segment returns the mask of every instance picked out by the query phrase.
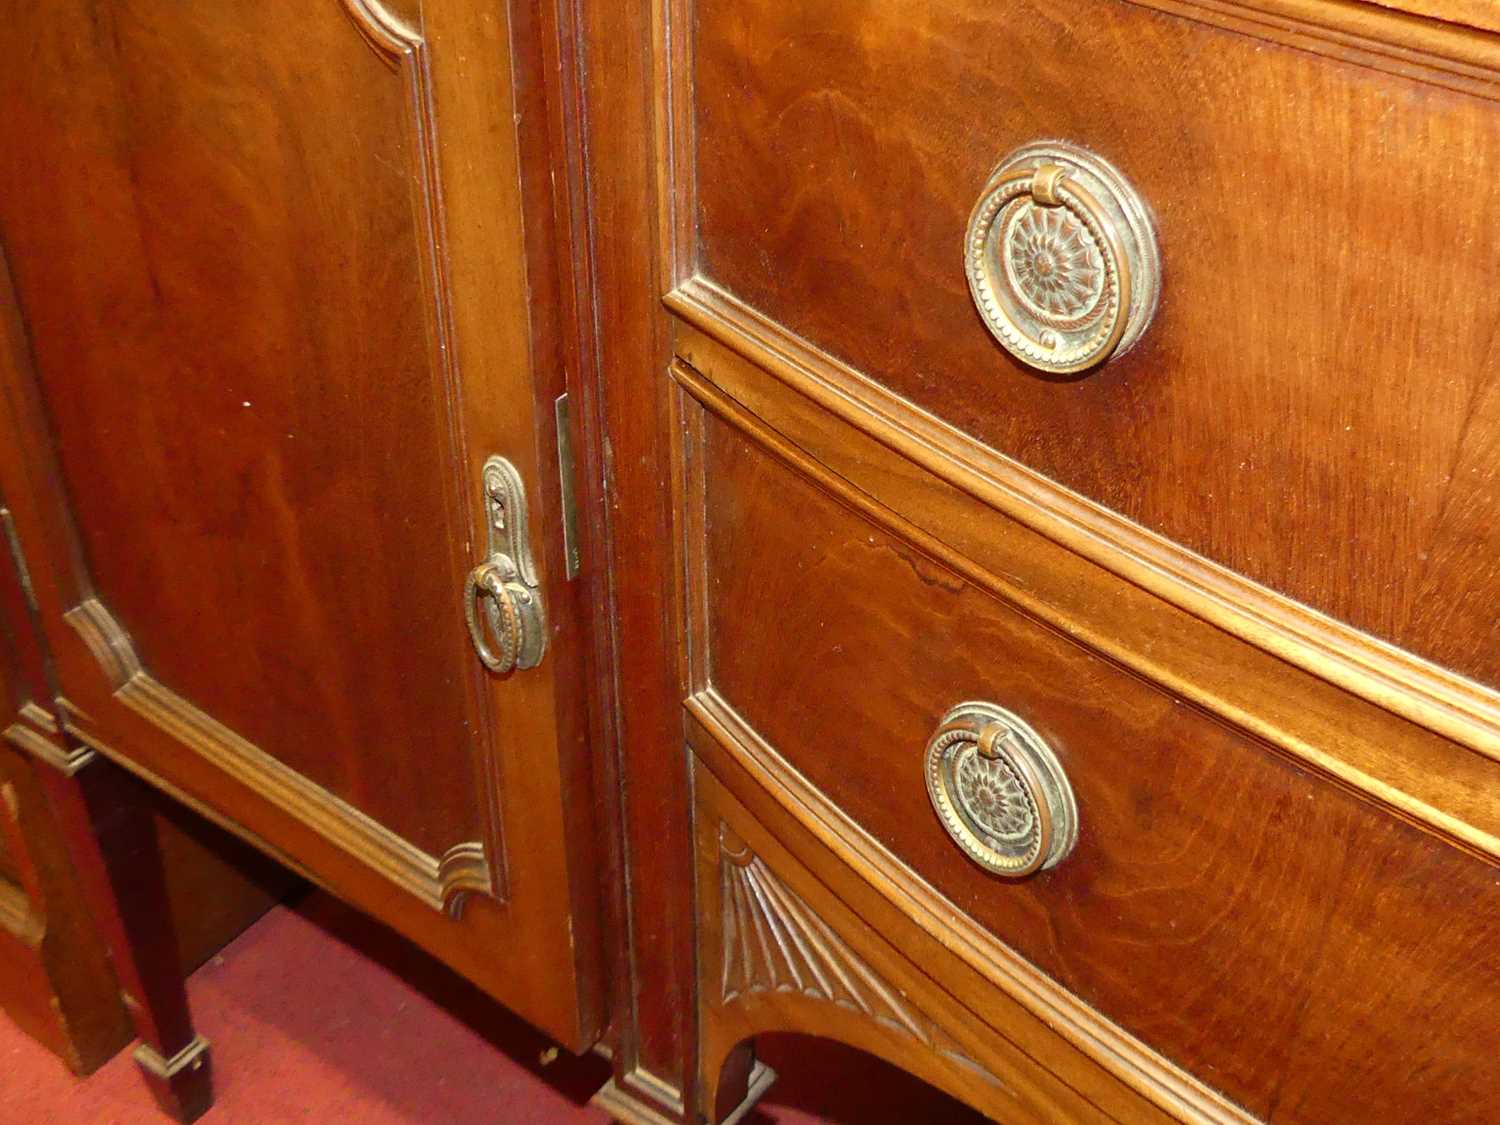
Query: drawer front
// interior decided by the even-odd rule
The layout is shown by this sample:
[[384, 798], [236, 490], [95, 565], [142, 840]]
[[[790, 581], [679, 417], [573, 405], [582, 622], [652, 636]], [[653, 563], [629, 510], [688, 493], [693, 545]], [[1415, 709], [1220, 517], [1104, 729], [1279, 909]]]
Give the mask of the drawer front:
[[[1454, 76], [1418, 48], [1347, 59], [1313, 29], [1290, 48], [1264, 23], [1221, 27], [1240, 6], [1193, 7], [1197, 20], [1122, 0], [902, 3], [696, 0], [691, 117], [696, 143], [697, 271], [771, 322], [1048, 477], [1256, 581], [1488, 685], [1498, 683], [1500, 626], [1490, 608], [1500, 596], [1500, 369], [1491, 231], [1500, 223], [1500, 109], [1488, 94], [1444, 88]], [[1002, 156], [1033, 141], [1056, 138], [1086, 147], [1116, 166], [1153, 212], [1163, 279], [1156, 318], [1131, 351], [1084, 375], [1044, 377], [1012, 358], [988, 332], [969, 293], [963, 254], [969, 216]], [[1363, 30], [1374, 38], [1416, 35], [1395, 17], [1365, 16]]]
[[[1500, 966], [1491, 954], [1500, 901], [1495, 869], [1358, 800], [982, 592], [814, 484], [730, 424], [705, 414], [691, 490], [702, 516], [689, 520], [689, 556], [702, 577], [693, 605], [697, 685], [733, 711], [866, 834], [971, 919], [1121, 1027], [1258, 1115], [1315, 1122], [1347, 1119], [1361, 1107], [1398, 1107], [1446, 1121], [1477, 1119], [1500, 1095], [1491, 1034], [1500, 1016]], [[966, 857], [943, 828], [924, 786], [923, 749], [950, 706], [972, 699], [990, 700], [1023, 719], [1054, 752], [1076, 797], [1080, 828], [1075, 849], [1054, 867], [1018, 881], [991, 874]]]

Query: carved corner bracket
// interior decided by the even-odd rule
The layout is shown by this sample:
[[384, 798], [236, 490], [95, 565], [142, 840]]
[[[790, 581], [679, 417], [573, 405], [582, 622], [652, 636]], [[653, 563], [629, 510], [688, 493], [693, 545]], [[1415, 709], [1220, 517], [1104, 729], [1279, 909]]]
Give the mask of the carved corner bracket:
[[64, 621], [77, 632], [105, 675], [112, 690], [118, 691], [143, 672], [143, 667], [128, 634], [102, 602], [96, 598], [88, 598], [64, 615]]
[[344, 9], [356, 28], [377, 53], [394, 62], [399, 62], [402, 57], [420, 47], [424, 41], [414, 26], [415, 21], [393, 11], [387, 5], [376, 0], [342, 0]]
[[449, 848], [438, 863], [437, 881], [441, 888], [442, 908], [445, 913], [456, 920], [461, 919], [466, 901], [471, 894], [496, 895], [493, 876], [482, 842], [465, 842]]

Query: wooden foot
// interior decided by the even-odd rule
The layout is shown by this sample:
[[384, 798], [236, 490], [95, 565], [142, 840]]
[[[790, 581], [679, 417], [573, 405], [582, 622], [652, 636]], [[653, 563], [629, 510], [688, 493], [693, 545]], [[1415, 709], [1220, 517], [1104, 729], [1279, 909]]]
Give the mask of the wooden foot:
[[208, 1041], [196, 1035], [187, 1048], [170, 1058], [163, 1058], [158, 1051], [147, 1043], [139, 1044], [134, 1053], [134, 1059], [157, 1103], [164, 1112], [183, 1122], [194, 1121], [211, 1107], [213, 1101], [211, 1056]]
[[716, 1123], [723, 1123], [745, 1102], [749, 1091], [750, 1077], [755, 1067], [754, 1040], [745, 1040], [733, 1048], [720, 1066], [719, 1081], [715, 1091], [711, 1120]]
[[144, 784], [102, 756], [84, 754], [73, 771], [41, 770], [92, 913], [108, 949], [141, 1045], [134, 1056], [162, 1111], [184, 1123], [196, 1120], [212, 1105], [211, 1072], [207, 1042], [193, 1031], [154, 817]]
[[611, 1078], [590, 1100], [591, 1105], [603, 1111], [618, 1125], [682, 1125], [683, 1117], [680, 1112], [670, 1112], [621, 1085], [618, 1079]]
[[744, 1041], [734, 1048], [721, 1066], [719, 1083], [716, 1089], [712, 1120], [719, 1125], [738, 1125], [750, 1112], [776, 1079], [776, 1072], [756, 1058], [753, 1039]]

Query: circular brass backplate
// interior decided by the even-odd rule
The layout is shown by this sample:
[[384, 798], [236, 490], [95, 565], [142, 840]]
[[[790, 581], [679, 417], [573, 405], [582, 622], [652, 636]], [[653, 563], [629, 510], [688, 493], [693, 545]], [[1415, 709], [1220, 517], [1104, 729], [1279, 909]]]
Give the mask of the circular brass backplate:
[[967, 702], [947, 712], [925, 751], [925, 778], [932, 804], [948, 833], [972, 860], [994, 873], [1018, 878], [1056, 865], [1072, 850], [1078, 834], [1078, 813], [1071, 787], [1054, 753], [1034, 730], [1016, 715], [988, 702]]
[[1155, 314], [1160, 294], [1160, 255], [1149, 210], [1141, 197], [1118, 170], [1101, 156], [1066, 141], [1033, 142], [1011, 153], [996, 168], [970, 217], [966, 240], [966, 273], [973, 298], [988, 329], [1009, 352], [1038, 370], [1063, 374], [1083, 371], [1129, 350], [1141, 337]]

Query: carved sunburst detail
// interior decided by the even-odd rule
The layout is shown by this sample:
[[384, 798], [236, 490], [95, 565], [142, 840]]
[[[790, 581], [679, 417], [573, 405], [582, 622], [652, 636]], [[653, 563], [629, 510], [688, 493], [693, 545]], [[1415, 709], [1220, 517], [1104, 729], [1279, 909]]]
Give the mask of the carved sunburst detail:
[[1102, 296], [1105, 276], [1102, 259], [1093, 235], [1075, 215], [1065, 207], [1041, 207], [1027, 204], [1011, 225], [1006, 242], [1006, 265], [1018, 293], [1037, 312], [1050, 317], [1073, 318], [1089, 312]]
[[976, 752], [968, 752], [960, 760], [954, 772], [955, 793], [967, 814], [975, 824], [1004, 844], [1018, 847], [1030, 841], [1036, 825], [1034, 805], [1014, 767], [1003, 758], [987, 759]]
[[857, 1012], [889, 1030], [912, 1037], [937, 1054], [994, 1084], [999, 1080], [957, 1046], [948, 1033], [924, 1013], [910, 1006], [903, 994], [880, 977], [799, 895], [789, 889], [728, 825], [720, 823], [720, 884], [722, 919], [721, 1001], [727, 1004], [744, 997], [768, 993], [795, 993]]

